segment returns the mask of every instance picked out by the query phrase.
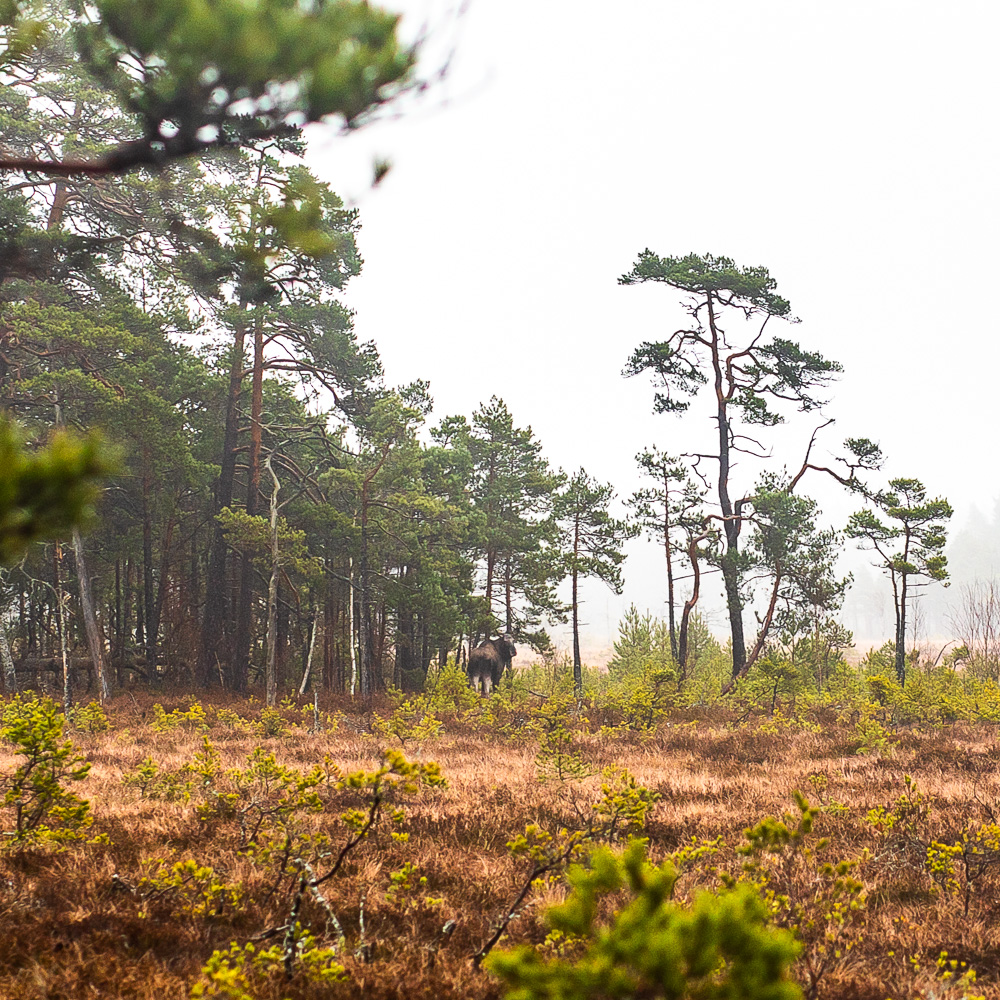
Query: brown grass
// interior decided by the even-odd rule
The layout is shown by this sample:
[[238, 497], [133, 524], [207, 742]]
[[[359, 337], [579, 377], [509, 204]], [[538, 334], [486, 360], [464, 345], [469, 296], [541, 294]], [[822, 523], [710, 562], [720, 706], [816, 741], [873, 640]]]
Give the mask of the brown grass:
[[[1000, 998], [1000, 877], [990, 876], [964, 919], [959, 901], [932, 891], [932, 883], [863, 821], [867, 809], [895, 801], [908, 773], [938, 802], [930, 824], [935, 836], [954, 839], [964, 822], [983, 821], [981, 802], [1000, 803], [996, 734], [986, 727], [903, 733], [893, 753], [878, 758], [843, 754], [851, 733], [833, 726], [821, 733], [760, 733], [751, 728], [731, 730], [720, 717], [694, 727], [666, 724], [650, 739], [581, 736], [582, 753], [593, 767], [624, 766], [661, 795], [647, 826], [651, 854], [658, 859], [691, 838], [724, 837], [727, 846], [712, 863], [737, 870], [734, 852], [746, 827], [790, 808], [793, 789], [811, 793], [809, 774], [827, 774], [826, 796], [848, 807], [847, 816], [820, 815], [817, 832], [830, 838], [829, 859], [856, 858], [866, 849], [876, 857], [858, 870], [870, 894], [863, 941], [823, 979], [820, 996], [877, 1000], [923, 996], [927, 973], [912, 971], [911, 955], [928, 967], [942, 950], [977, 969], [979, 993]], [[0, 854], [0, 997], [15, 1000], [97, 997], [185, 998], [213, 949], [247, 941], [287, 920], [293, 888], [239, 852], [240, 832], [232, 820], [199, 820], [194, 804], [144, 799], [121, 779], [146, 756], [177, 769], [201, 747], [199, 733], [150, 731], [152, 697], [117, 699], [108, 711], [115, 729], [99, 735], [74, 737], [94, 766], [76, 791], [92, 800], [95, 832], [108, 832], [112, 845], [73, 846], [61, 852], [38, 849]], [[350, 952], [357, 946], [362, 896], [371, 961], [347, 957], [348, 983], [323, 987], [277, 981], [259, 993], [261, 1000], [320, 996], [449, 1000], [500, 997], [499, 987], [469, 961], [524, 880], [527, 864], [511, 858], [504, 845], [529, 822], [551, 827], [570, 817], [567, 792], [536, 781], [533, 745], [514, 746], [458, 725], [439, 739], [403, 748], [410, 758], [438, 761], [449, 784], [443, 791], [422, 791], [408, 807], [409, 844], [392, 843], [384, 828], [354, 854], [326, 892], [347, 933]], [[347, 717], [338, 732], [313, 735], [301, 727], [278, 739], [263, 741], [213, 725], [209, 735], [227, 767], [241, 766], [254, 746], [263, 742], [282, 762], [305, 770], [328, 754], [347, 770], [376, 768], [385, 742], [363, 732], [366, 718], [341, 703]], [[178, 860], [191, 857], [244, 886], [245, 907], [205, 918], [185, 916], [167, 899], [144, 901], [132, 892], [148, 859]], [[385, 900], [389, 872], [414, 861], [440, 905], [407, 910]], [[540, 941], [545, 933], [540, 911], [562, 896], [557, 885], [538, 893], [510, 927], [510, 942]], [[342, 842], [336, 809], [312, 821]], [[681, 882], [683, 894], [713, 881], [704, 871]], [[302, 922], [323, 927], [320, 908], [307, 901]], [[595, 796], [596, 778], [573, 793], [584, 804]], [[457, 921], [454, 933], [442, 942], [439, 932], [447, 920]], [[9, 773], [16, 760], [3, 750], [0, 774]], [[230, 703], [246, 715], [254, 709]]]

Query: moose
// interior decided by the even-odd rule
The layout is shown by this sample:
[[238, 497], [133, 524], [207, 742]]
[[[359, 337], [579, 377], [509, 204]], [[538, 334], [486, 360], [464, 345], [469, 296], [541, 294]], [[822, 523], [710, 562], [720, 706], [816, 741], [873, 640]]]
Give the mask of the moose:
[[470, 652], [467, 668], [468, 678], [474, 690], [489, 696], [492, 689], [498, 686], [504, 671], [511, 668], [511, 661], [517, 652], [511, 635], [507, 633], [499, 639], [487, 639]]

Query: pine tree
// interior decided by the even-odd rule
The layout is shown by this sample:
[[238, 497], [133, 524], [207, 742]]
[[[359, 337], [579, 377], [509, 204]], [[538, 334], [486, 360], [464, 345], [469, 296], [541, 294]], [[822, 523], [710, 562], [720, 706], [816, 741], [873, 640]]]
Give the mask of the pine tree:
[[[474, 638], [500, 628], [514, 635], [528, 637], [543, 617], [558, 620], [564, 612], [553, 587], [558, 577], [558, 528], [551, 514], [554, 498], [565, 477], [552, 471], [541, 453], [541, 445], [530, 428], [516, 428], [504, 401], [494, 397], [473, 414], [469, 445], [473, 461], [472, 498], [482, 520], [483, 539], [481, 556], [485, 571], [485, 618], [470, 624]], [[543, 636], [535, 635], [534, 641], [545, 641]]]
[[665, 454], [654, 447], [637, 454], [636, 461], [642, 471], [655, 485], [637, 491], [627, 500], [639, 528], [663, 545], [667, 572], [667, 596], [668, 620], [672, 653], [676, 662], [680, 663], [676, 617], [677, 600], [675, 592], [676, 557], [688, 558], [690, 539], [704, 527], [702, 507], [704, 493], [694, 483], [681, 459]]
[[[654, 407], [658, 413], [683, 413], [706, 386], [707, 408], [716, 426], [717, 443], [712, 452], [718, 507], [725, 543], [720, 559], [731, 631], [734, 680], [749, 667], [743, 621], [745, 564], [739, 547], [746, 506], [732, 483], [733, 459], [741, 454], [762, 457], [760, 442], [743, 431], [744, 426], [768, 428], [784, 421], [782, 409], [790, 406], [802, 412], [814, 410], [823, 402], [821, 394], [842, 367], [782, 336], [764, 337], [771, 319], [791, 319], [791, 304], [776, 292], [776, 283], [764, 267], [740, 268], [729, 258], [692, 254], [682, 257], [661, 258], [644, 249], [633, 268], [619, 279], [621, 284], [662, 283], [683, 293], [690, 322], [662, 342], [641, 344], [632, 354], [624, 373], [628, 377], [649, 371], [657, 385]], [[746, 334], [738, 339], [733, 324], [745, 321]]]
[[854, 513], [849, 520], [846, 535], [877, 554], [876, 565], [889, 575], [893, 588], [895, 620], [895, 669], [900, 686], [906, 682], [906, 663], [907, 602], [912, 599], [914, 586], [919, 586], [921, 579], [928, 582], [944, 582], [948, 580], [947, 559], [944, 553], [946, 541], [946, 523], [954, 512], [945, 498], [929, 499], [923, 483], [915, 479], [899, 478], [889, 481], [889, 491], [869, 493], [870, 507]]
[[566, 566], [571, 582], [571, 597], [574, 685], [578, 698], [582, 693], [582, 665], [579, 636], [579, 579], [591, 577], [599, 579], [620, 595], [623, 587], [621, 568], [625, 558], [623, 547], [625, 541], [637, 532], [624, 521], [612, 518], [608, 512], [615, 493], [611, 484], [602, 484], [591, 478], [582, 467], [570, 479], [556, 501], [555, 516], [562, 529]]

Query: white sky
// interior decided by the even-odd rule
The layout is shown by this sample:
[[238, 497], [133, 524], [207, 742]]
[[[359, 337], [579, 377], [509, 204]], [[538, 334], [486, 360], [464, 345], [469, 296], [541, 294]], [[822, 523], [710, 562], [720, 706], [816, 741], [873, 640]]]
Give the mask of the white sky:
[[[648, 444], [681, 452], [710, 427], [703, 413], [654, 417], [649, 383], [619, 376], [630, 351], [643, 339], [662, 339], [673, 330], [677, 299], [665, 286], [618, 287], [617, 280], [645, 246], [664, 256], [704, 251], [768, 268], [803, 323], [786, 332], [846, 367], [827, 412], [838, 420], [823, 439], [833, 450], [846, 435], [875, 437], [889, 455], [888, 474], [915, 476], [954, 503], [958, 528], [974, 504], [989, 512], [1000, 487], [993, 445], [998, 322], [991, 291], [1000, 270], [996, 104], [1000, 89], [1000, 9], [993, 3], [639, 2], [474, 0], [461, 22], [453, 72], [415, 112], [345, 139], [313, 130], [309, 163], [361, 210], [364, 273], [348, 290], [360, 338], [376, 340], [391, 383], [430, 378], [436, 419], [452, 412], [469, 414], [495, 391], [522, 425], [531, 424], [552, 463], [615, 483], [621, 498], [640, 485], [632, 456]], [[650, 542], [631, 545], [623, 598], [596, 584], [589, 588], [587, 647], [610, 645], [621, 610], [631, 602], [662, 614], [665, 583], [661, 552]], [[819, 486], [813, 492], [840, 524], [853, 507]], [[374, 156], [391, 158], [394, 168], [377, 190], [366, 188]], [[790, 427], [795, 441], [807, 437], [813, 423], [808, 416]], [[778, 453], [794, 464], [799, 447]]]

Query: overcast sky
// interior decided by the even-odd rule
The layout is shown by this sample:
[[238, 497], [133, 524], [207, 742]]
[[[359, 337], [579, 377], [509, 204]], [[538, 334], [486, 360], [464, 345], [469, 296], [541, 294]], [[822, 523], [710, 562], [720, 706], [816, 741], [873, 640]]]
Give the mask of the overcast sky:
[[[1000, 12], [995, 3], [638, 2], [611, 4], [474, 0], [458, 25], [423, 4], [411, 4], [410, 30], [429, 13], [458, 44], [451, 74], [416, 111], [345, 139], [317, 129], [311, 133], [310, 164], [361, 210], [364, 271], [348, 290], [360, 338], [376, 340], [391, 383], [429, 378], [438, 418], [450, 413], [468, 414], [493, 393], [503, 396], [519, 425], [532, 425], [551, 463], [613, 482], [623, 498], [639, 485], [633, 455], [647, 445], [683, 452], [707, 427], [703, 410], [682, 417], [652, 416], [649, 383], [619, 375], [638, 342], [668, 336], [679, 314], [675, 293], [663, 286], [619, 287], [616, 281], [646, 246], [663, 256], [705, 252], [768, 268], [802, 322], [785, 332], [846, 368], [825, 412], [838, 420], [822, 439], [833, 452], [847, 435], [878, 439], [889, 457], [888, 474], [915, 476], [953, 502], [959, 527], [974, 505], [989, 512], [1000, 490], [995, 438], [997, 343], [998, 206], [997, 117]], [[587, 589], [588, 647], [611, 644], [619, 614], [630, 602], [663, 613], [663, 555], [651, 542], [632, 543], [623, 598], [596, 584]], [[775, 463], [794, 463], [814, 424], [805, 416], [782, 436]], [[852, 505], [819, 484], [813, 491], [835, 522], [843, 522]], [[389, 157], [394, 167], [377, 190], [366, 187], [373, 157]]]

